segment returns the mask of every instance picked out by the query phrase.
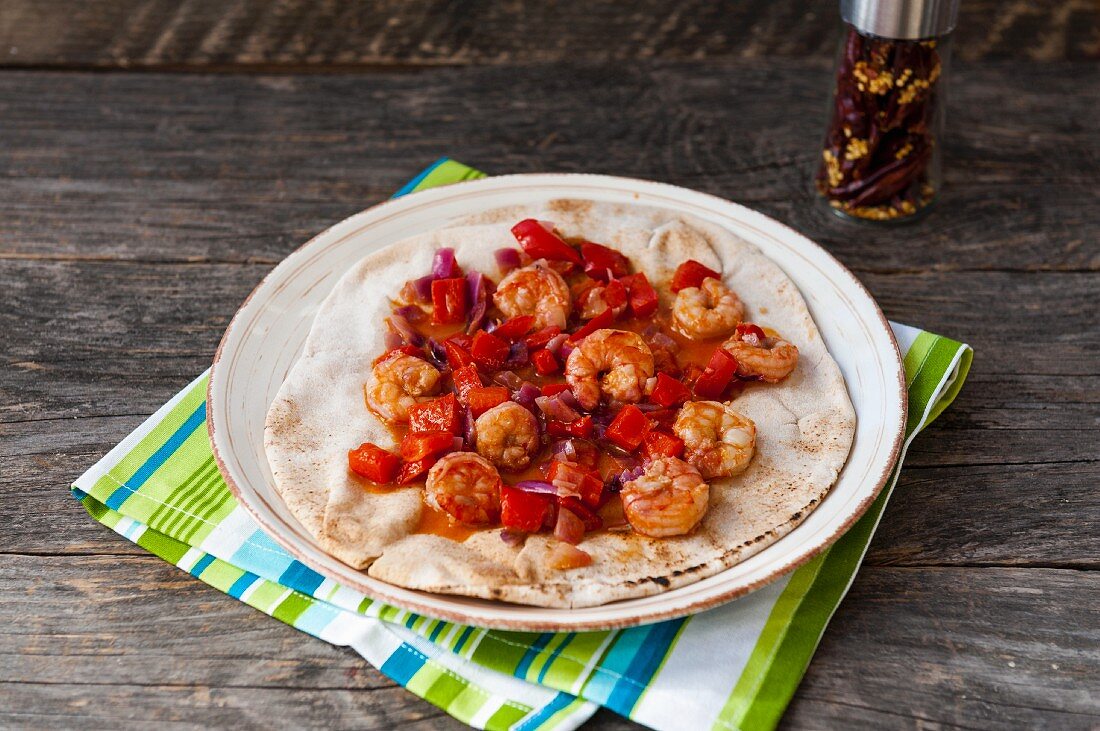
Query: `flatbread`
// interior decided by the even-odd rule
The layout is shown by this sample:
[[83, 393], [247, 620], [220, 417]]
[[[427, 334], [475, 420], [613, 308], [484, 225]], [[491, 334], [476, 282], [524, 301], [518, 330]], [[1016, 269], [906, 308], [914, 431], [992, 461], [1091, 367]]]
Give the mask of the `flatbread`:
[[[303, 353], [284, 382], [267, 415], [265, 446], [278, 491], [297, 518], [328, 553], [376, 578], [408, 588], [552, 607], [582, 607], [653, 594], [702, 579], [736, 564], [786, 535], [814, 509], [836, 480], [852, 445], [856, 418], [839, 368], [828, 352], [797, 288], [780, 268], [750, 244], [718, 226], [662, 209], [553, 199], [539, 205], [501, 209], [463, 219], [431, 233], [416, 236], [367, 256], [339, 281], [318, 312]], [[363, 388], [374, 358], [384, 350], [382, 323], [401, 284], [429, 270], [435, 249], [452, 246], [461, 265], [499, 279], [493, 255], [496, 249], [516, 244], [508, 229], [518, 220], [532, 217], [551, 221], [567, 236], [583, 236], [619, 249], [656, 284], [664, 306], [671, 302], [666, 283], [679, 263], [691, 257], [723, 273], [724, 281], [745, 301], [746, 320], [775, 329], [800, 349], [800, 361], [792, 375], [779, 384], [749, 384], [733, 404], [757, 424], [757, 452], [748, 469], [735, 477], [711, 481], [710, 507], [700, 526], [691, 535], [655, 540], [632, 533], [602, 532], [586, 536], [581, 547], [595, 558], [591, 566], [565, 571], [550, 569], [546, 559], [555, 539], [545, 534], [529, 536], [521, 548], [504, 544], [497, 528], [478, 531], [462, 543], [437, 535], [413, 533], [424, 506], [421, 487], [369, 490], [347, 470], [347, 451], [366, 441], [392, 447], [391, 432], [364, 405]]]

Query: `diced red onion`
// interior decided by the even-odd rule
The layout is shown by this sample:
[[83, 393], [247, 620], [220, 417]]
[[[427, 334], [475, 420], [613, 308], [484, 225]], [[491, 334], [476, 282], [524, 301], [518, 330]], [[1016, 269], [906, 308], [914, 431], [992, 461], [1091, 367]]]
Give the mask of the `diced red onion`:
[[481, 272], [475, 271], [469, 271], [466, 276], [467, 293], [469, 302], [475, 304], [484, 300], [487, 294], [486, 287], [486, 278]]
[[574, 351], [575, 347], [566, 342], [561, 346], [560, 353], [560, 359], [568, 359], [569, 355]]
[[453, 441], [452, 451], [462, 451], [465, 447], [466, 442], [464, 438], [460, 436], [454, 436]]
[[659, 410], [663, 408], [660, 404], [657, 404], [645, 402], [640, 402], [634, 405], [641, 411], [644, 412], [650, 412]]
[[547, 556], [547, 566], [552, 569], [559, 570], [565, 570], [590, 566], [593, 562], [592, 555], [566, 542], [556, 541], [552, 546]]
[[427, 343], [427, 349], [431, 360], [436, 366], [441, 368], [449, 364], [444, 346], [432, 338], [428, 338]]
[[525, 480], [519, 482], [514, 485], [516, 488], [526, 492], [557, 495], [559, 490], [552, 484], [546, 481], [540, 480]]
[[473, 334], [483, 326], [487, 311], [487, 305], [485, 299], [475, 304], [471, 309], [468, 316], [469, 322], [467, 328], [467, 334]]
[[437, 249], [433, 258], [432, 267], [432, 276], [436, 279], [441, 279], [456, 277], [457, 265], [454, 250], [448, 247]]
[[512, 390], [517, 390], [522, 386], [523, 380], [515, 373], [511, 371], [500, 371], [493, 375], [493, 381]]
[[534, 410], [536, 406], [535, 401], [541, 394], [541, 390], [536, 386], [529, 382], [523, 382], [517, 390], [513, 394], [513, 400], [529, 409]]
[[465, 443], [472, 449], [474, 449], [476, 444], [476, 436], [475, 419], [471, 409], [467, 408], [465, 415], [464, 433]]
[[679, 350], [679, 345], [669, 336], [663, 332], [658, 331], [648, 338], [651, 347], [655, 346], [662, 349], [666, 349], [675, 352]]
[[545, 348], [553, 354], [557, 355], [561, 351], [569, 336], [565, 333], [560, 333], [549, 340], [546, 345]]
[[416, 323], [424, 321], [427, 317], [427, 313], [420, 307], [415, 305], [405, 305], [394, 310], [394, 313], [403, 317], [411, 323]]
[[509, 355], [504, 364], [505, 368], [519, 368], [527, 364], [529, 360], [529, 354], [527, 345], [522, 340], [511, 345], [509, 349]]
[[580, 414], [570, 407], [561, 399], [556, 397], [541, 396], [535, 399], [536, 404], [539, 408], [548, 418], [566, 423], [570, 423], [581, 417]]
[[419, 347], [424, 344], [424, 337], [419, 333], [415, 329], [406, 318], [398, 314], [394, 313], [387, 319], [390, 324], [408, 344]]
[[557, 396], [564, 404], [575, 410], [581, 410], [582, 407], [571, 390], [567, 389], [558, 393]]
[[554, 445], [554, 454], [564, 456], [567, 461], [577, 461], [577, 452], [574, 441], [570, 439], [566, 439], [560, 441]]
[[516, 249], [512, 248], [503, 248], [495, 251], [494, 254], [497, 265], [503, 275], [511, 271], [521, 266], [520, 252]]
[[583, 539], [584, 533], [584, 522], [572, 512], [565, 508], [560, 508], [558, 512], [558, 517], [554, 529], [554, 536], [564, 542], [572, 545], [576, 545]]
[[499, 534], [502, 541], [507, 545], [514, 547], [522, 546], [525, 542], [526, 538], [526, 534], [522, 532], [508, 529], [502, 529]]
[[387, 326], [384, 338], [385, 347], [388, 351], [405, 345], [405, 340], [399, 332], [391, 326]]
[[639, 477], [643, 473], [645, 469], [643, 465], [638, 465], [632, 468], [623, 470], [619, 475], [620, 481], [624, 483], [629, 482]]
[[430, 274], [412, 281], [417, 297], [420, 301], [426, 303], [431, 302], [431, 285], [434, 279]]
[[600, 405], [592, 414], [594, 424], [598, 426], [608, 426], [614, 418], [617, 413], [610, 409], [608, 405]]

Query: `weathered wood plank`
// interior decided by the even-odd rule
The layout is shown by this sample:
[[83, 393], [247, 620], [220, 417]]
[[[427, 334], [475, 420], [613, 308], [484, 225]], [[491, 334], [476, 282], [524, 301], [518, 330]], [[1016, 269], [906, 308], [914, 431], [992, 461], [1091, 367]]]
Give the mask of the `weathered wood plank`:
[[1002, 729], [1045, 727], [1088, 729], [1100, 722], [1100, 704], [1093, 682], [1100, 656], [1096, 649], [1100, 624], [1095, 602], [1100, 598], [1100, 577], [1094, 572], [1067, 571], [891, 569], [864, 568], [834, 618], [784, 721], [790, 727], [880, 728], [890, 726]]
[[[138, 719], [156, 721], [218, 724], [233, 715], [250, 726], [272, 717], [259, 711], [265, 707], [304, 727], [387, 727], [420, 721], [442, 724], [435, 710], [398, 689], [348, 651], [334, 648], [261, 615], [152, 557], [47, 559], [40, 557], [0, 556], [0, 621], [21, 628], [19, 633], [0, 633], [0, 723], [58, 724], [51, 714], [65, 714], [65, 724], [92, 726]], [[855, 728], [872, 727], [886, 716], [908, 723], [927, 722], [985, 728], [1055, 725], [1061, 728], [1088, 728], [1100, 713], [1087, 681], [1100, 671], [1096, 607], [1100, 594], [1100, 575], [1088, 572], [1049, 570], [906, 569], [867, 566], [860, 575], [829, 631], [785, 721], [786, 728], [820, 728], [823, 720], [845, 716]], [[629, 725], [606, 713], [594, 728], [625, 728]], [[93, 692], [101, 702], [79, 703]], [[21, 712], [47, 713], [48, 717], [24, 716]]]
[[[829, 71], [799, 60], [770, 62], [639, 64], [617, 67], [562, 65], [518, 68], [472, 68], [354, 76], [258, 77], [16, 73], [0, 75], [0, 110], [5, 122], [5, 145], [0, 151], [0, 256], [27, 258], [72, 257], [276, 262], [321, 229], [389, 195], [423, 165], [445, 153], [497, 173], [551, 170], [607, 173], [659, 179], [711, 192], [753, 206], [803, 231], [860, 271], [905, 272], [928, 269], [1100, 270], [1100, 244], [1092, 234], [1100, 220], [1100, 136], [1084, 134], [1100, 101], [1100, 65], [960, 64], [951, 97], [945, 192], [939, 208], [917, 224], [900, 228], [859, 227], [841, 222], [818, 205], [808, 183], [815, 165]], [[899, 237], [919, 245], [898, 247]]]
[[[375, 0], [358, 3], [294, 0], [271, 4], [256, 0], [182, 0], [115, 0], [111, 2], [77, 3], [54, 0], [8, 0], [0, 16], [0, 42], [4, 64], [109, 68], [357, 67], [387, 65], [491, 64], [582, 59], [605, 62], [655, 58], [703, 59], [791, 56], [828, 59], [834, 51], [840, 18], [835, 3], [755, 0], [718, 4], [697, 0], [682, 0], [674, 5], [652, 0], [631, 3], [566, 1], [517, 5], [499, 0], [451, 4], [434, 0]], [[964, 59], [1011, 58], [1039, 61], [1096, 58], [1100, 53], [1100, 10], [1089, 0], [1026, 2], [1022, 0], [977, 0], [962, 4], [957, 34], [957, 54]]]

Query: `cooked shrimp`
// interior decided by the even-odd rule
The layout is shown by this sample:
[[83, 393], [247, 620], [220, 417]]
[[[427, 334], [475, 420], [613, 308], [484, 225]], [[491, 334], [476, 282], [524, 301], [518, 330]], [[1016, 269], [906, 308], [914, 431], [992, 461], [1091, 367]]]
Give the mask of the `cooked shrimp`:
[[695, 339], [702, 339], [720, 337], [733, 332], [744, 316], [744, 307], [739, 297], [719, 280], [707, 277], [699, 287], [688, 287], [678, 292], [672, 307], [673, 322], [677, 330], [685, 336]]
[[757, 334], [749, 331], [733, 336], [721, 346], [738, 361], [737, 375], [745, 378], [754, 377], [772, 383], [779, 382], [788, 376], [797, 365], [799, 352], [797, 347], [782, 338], [769, 336], [762, 338]]
[[536, 317], [535, 328], [552, 326], [565, 327], [571, 304], [569, 288], [560, 274], [549, 267], [543, 259], [529, 266], [514, 270], [501, 280], [493, 297], [494, 304], [508, 317], [531, 315]]
[[479, 454], [501, 468], [518, 471], [527, 467], [532, 457], [539, 450], [540, 444], [538, 423], [534, 415], [528, 409], [513, 401], [508, 401], [491, 408], [479, 416], [475, 421], [476, 449]]
[[673, 426], [673, 431], [684, 443], [686, 460], [696, 467], [705, 479], [709, 479], [734, 475], [744, 470], [752, 458], [755, 450], [756, 428], [753, 421], [733, 410], [730, 405], [712, 401], [687, 402], [681, 409]]
[[425, 501], [429, 506], [446, 514], [454, 521], [474, 525], [494, 522], [500, 512], [500, 476], [493, 465], [478, 455], [468, 452], [453, 452], [442, 457], [431, 467], [426, 480]]
[[379, 415], [388, 421], [397, 423], [408, 422], [408, 408], [427, 399], [437, 391], [441, 373], [427, 361], [412, 355], [398, 354], [376, 362], [364, 388], [366, 403]]
[[638, 402], [644, 397], [646, 381], [654, 375], [654, 360], [651, 350], [642, 338], [634, 332], [611, 329], [600, 329], [587, 336], [568, 356], [565, 369], [565, 376], [576, 398], [585, 409], [593, 409], [599, 402], [601, 392], [614, 399], [625, 402]]
[[656, 538], [686, 534], [696, 526], [706, 513], [709, 502], [709, 487], [695, 467], [675, 457], [666, 457], [650, 462], [640, 476], [624, 484], [620, 493], [626, 518], [636, 532]]

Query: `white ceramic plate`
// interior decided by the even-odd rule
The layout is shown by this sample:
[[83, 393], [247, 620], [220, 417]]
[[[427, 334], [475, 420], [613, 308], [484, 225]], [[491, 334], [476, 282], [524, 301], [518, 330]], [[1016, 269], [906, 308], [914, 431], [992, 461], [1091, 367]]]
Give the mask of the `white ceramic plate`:
[[[900, 353], [885, 317], [856, 277], [823, 249], [791, 229], [759, 213], [720, 198], [666, 184], [598, 175], [541, 174], [502, 176], [433, 189], [383, 203], [332, 226], [286, 258], [257, 287], [230, 323], [215, 357], [208, 393], [208, 425], [218, 465], [238, 500], [283, 547], [308, 566], [371, 597], [433, 617], [490, 628], [542, 630], [581, 630], [628, 626], [686, 615], [733, 599], [796, 568], [829, 546], [868, 508], [885, 483], [899, 453], [906, 416], [906, 388]], [[582, 609], [550, 609], [409, 590], [376, 580], [326, 554], [294, 518], [277, 494], [263, 447], [264, 417], [278, 389], [300, 353], [317, 310], [339, 277], [369, 252], [460, 217], [488, 209], [564, 197], [658, 207], [698, 216], [723, 226], [752, 243], [782, 267], [800, 289], [828, 347], [844, 375], [858, 419], [853, 449], [836, 485], [808, 518], [788, 535], [734, 567], [693, 584], [653, 596]]]

